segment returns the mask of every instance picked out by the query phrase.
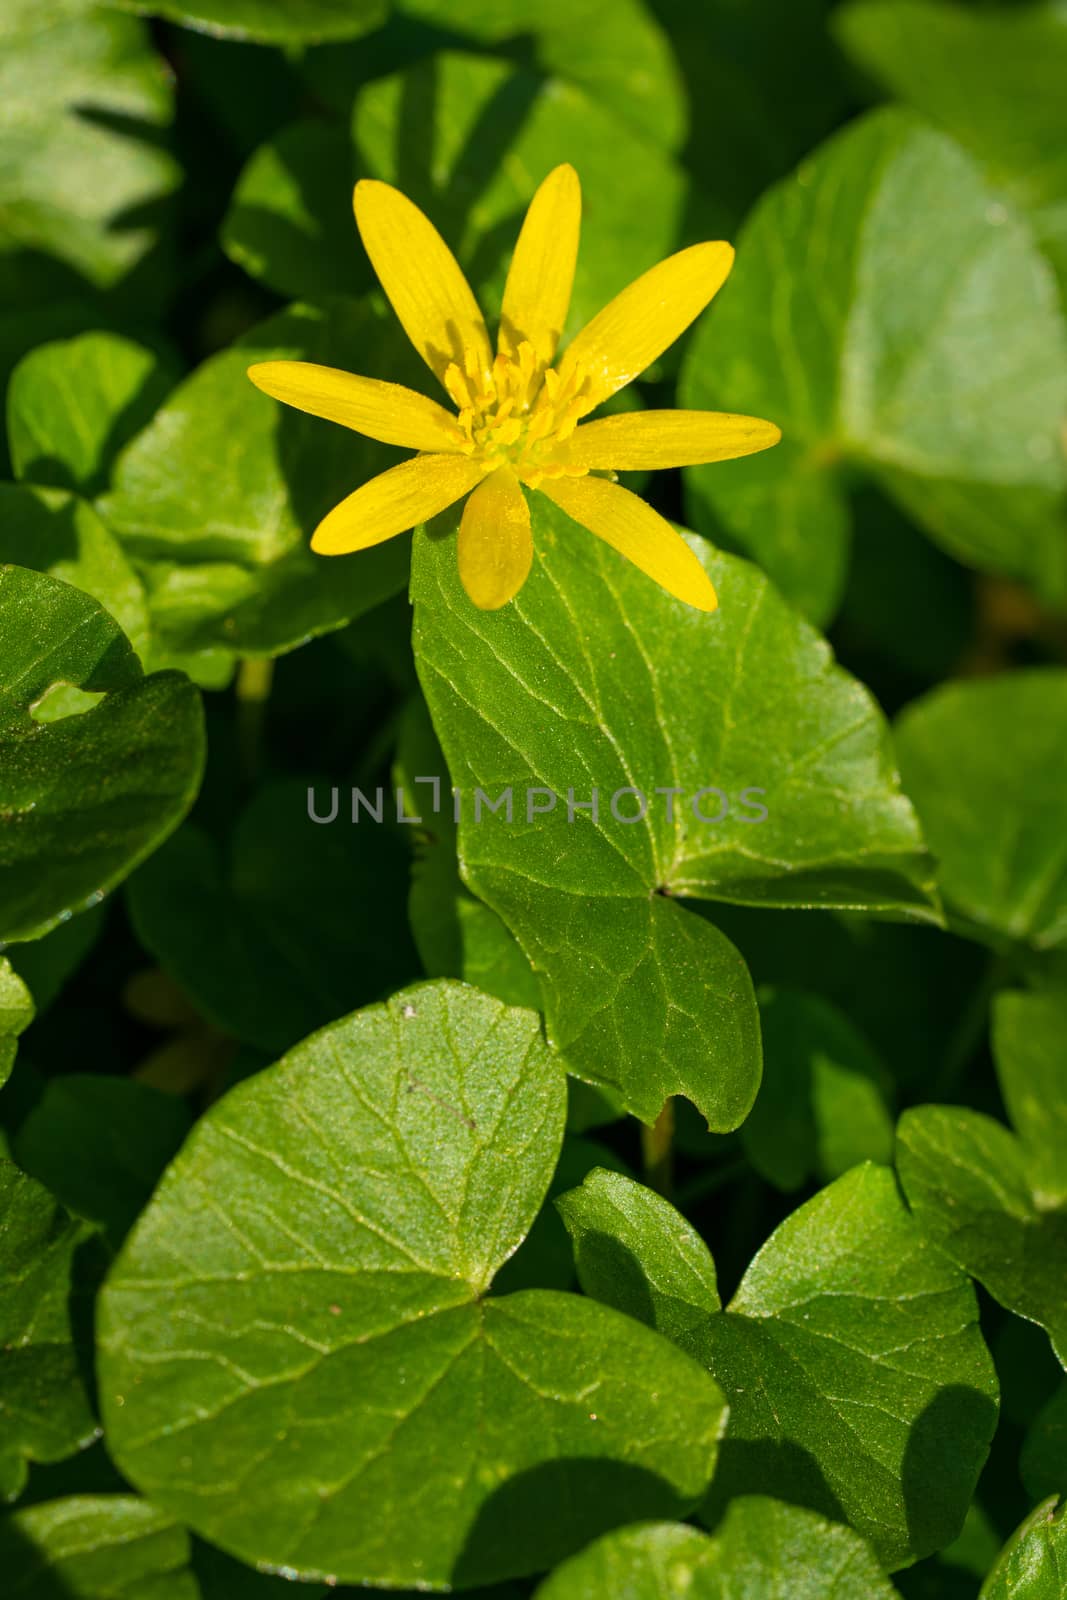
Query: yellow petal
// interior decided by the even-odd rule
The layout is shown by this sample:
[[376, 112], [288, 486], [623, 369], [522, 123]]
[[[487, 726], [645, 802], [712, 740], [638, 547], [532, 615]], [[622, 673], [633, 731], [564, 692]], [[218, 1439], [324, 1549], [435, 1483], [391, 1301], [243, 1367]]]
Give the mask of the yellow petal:
[[467, 371], [466, 352], [472, 351], [478, 372], [489, 373], [493, 354], [483, 316], [458, 263], [433, 224], [411, 200], [390, 185], [366, 178], [355, 185], [354, 210], [362, 240], [384, 290], [412, 343], [441, 381], [450, 362]]
[[673, 596], [698, 609], [711, 612], [718, 604], [716, 592], [702, 565], [678, 532], [661, 516], [635, 494], [604, 478], [585, 477], [544, 480], [539, 489], [575, 520], [609, 544]]
[[680, 336], [718, 291], [731, 269], [735, 253], [730, 245], [720, 241], [697, 244], [672, 255], [635, 280], [590, 321], [566, 349], [559, 366], [561, 377], [566, 378], [576, 366], [589, 376], [588, 411], [635, 378]]
[[338, 555], [368, 548], [432, 518], [466, 494], [485, 474], [485, 466], [462, 455], [419, 455], [369, 480], [332, 510], [317, 527], [311, 541], [312, 549], [323, 555]]
[[532, 561], [533, 549], [529, 507], [519, 483], [510, 468], [501, 467], [477, 486], [464, 507], [458, 538], [458, 562], [460, 578], [469, 597], [477, 607], [489, 611], [503, 606], [517, 594], [528, 576]]
[[782, 434], [775, 424], [756, 418], [726, 413], [678, 410], [652, 410], [608, 416], [579, 426], [569, 441], [568, 463], [588, 469], [645, 470], [701, 464], [744, 456], [777, 444]]
[[506, 281], [498, 341], [499, 352], [514, 359], [523, 340], [530, 342], [541, 365], [548, 366], [554, 357], [570, 303], [580, 232], [581, 194], [578, 176], [571, 164], [561, 164], [542, 181], [526, 213]]
[[248, 376], [261, 391], [295, 408], [338, 423], [381, 442], [423, 451], [447, 451], [460, 449], [464, 437], [454, 416], [430, 398], [400, 385], [364, 377], [313, 363], [294, 361], [273, 361], [255, 364], [248, 369]]

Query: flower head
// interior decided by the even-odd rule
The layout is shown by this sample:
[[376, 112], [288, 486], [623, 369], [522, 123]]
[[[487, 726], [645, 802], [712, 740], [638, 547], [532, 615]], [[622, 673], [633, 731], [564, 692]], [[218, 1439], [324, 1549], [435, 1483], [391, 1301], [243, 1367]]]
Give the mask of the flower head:
[[663, 517], [612, 478], [615, 471], [699, 464], [749, 454], [778, 442], [778, 427], [759, 419], [707, 411], [646, 411], [582, 420], [658, 358], [708, 304], [729, 273], [734, 253], [726, 242], [701, 243], [680, 251], [646, 272], [598, 313], [555, 361], [570, 298], [577, 255], [581, 204], [578, 176], [570, 165], [559, 166], [543, 181], [528, 208], [507, 278], [495, 353], [472, 289], [434, 225], [401, 192], [382, 182], [362, 179], [355, 187], [354, 208], [361, 237], [386, 294], [411, 341], [441, 383], [455, 412], [406, 387], [305, 362], [264, 362], [248, 369], [253, 383], [279, 400], [389, 444], [404, 445], [420, 453], [363, 484], [325, 517], [313, 534], [312, 549], [329, 556], [364, 549], [416, 526], [467, 496], [458, 536], [458, 566], [465, 589], [476, 606], [493, 610], [515, 597], [529, 573], [534, 549], [526, 490], [544, 493], [576, 521], [607, 542], [674, 596], [706, 612], [717, 606], [714, 588], [691, 549]]

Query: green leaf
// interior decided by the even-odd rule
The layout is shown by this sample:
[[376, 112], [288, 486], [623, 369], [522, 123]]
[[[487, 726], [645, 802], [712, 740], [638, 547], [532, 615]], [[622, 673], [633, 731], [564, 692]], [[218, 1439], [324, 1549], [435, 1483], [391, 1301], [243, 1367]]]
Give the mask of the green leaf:
[[1058, 1509], [1054, 1497], [1036, 1508], [1006, 1544], [997, 1563], [982, 1586], [979, 1600], [1061, 1600], [1067, 1581], [1067, 1516], [1062, 1505]]
[[34, 1004], [32, 994], [7, 959], [0, 957], [0, 1087], [7, 1080], [15, 1059], [18, 1037], [34, 1018]]
[[577, 1189], [558, 1197], [555, 1203], [571, 1236], [578, 1278], [585, 1293], [648, 1325], [699, 1359], [702, 1349], [701, 1333], [709, 1316], [720, 1309], [714, 1262], [702, 1238], [675, 1208], [652, 1190], [618, 1173], [596, 1168]]
[[[462, 885], [457, 854], [457, 825], [447, 799], [453, 786], [423, 698], [411, 699], [402, 718], [394, 777], [402, 794], [405, 815], [420, 817], [420, 828], [412, 835], [414, 849], [408, 907], [411, 930], [426, 973], [431, 977], [459, 977], [508, 1004], [540, 1009], [540, 993], [535, 974], [514, 937], [494, 911], [475, 898]], [[434, 795], [440, 796], [438, 807], [433, 811]], [[421, 815], [427, 808], [433, 812], [428, 818]]]
[[990, 178], [1030, 219], [1039, 242], [1053, 260], [1062, 282], [1067, 282], [1067, 119], [1064, 112], [1063, 84], [1067, 75], [1067, 17], [1061, 4], [1051, 3], [975, 10], [961, 5], [910, 0], [867, 0], [838, 9], [833, 20], [837, 36], [850, 55], [899, 99], [907, 101], [942, 126], [974, 154]]
[[865, 1039], [842, 1012], [816, 995], [782, 989], [759, 993], [764, 1059], [763, 1079], [757, 1100], [739, 1135], [746, 1154], [762, 1178], [789, 1193], [812, 1179], [826, 1184], [865, 1159], [888, 1165], [893, 1157], [894, 1126], [887, 1103], [892, 1081]]
[[[0, 140], [0, 286], [29, 284], [32, 297], [59, 298], [60, 285], [76, 291], [79, 276], [98, 288], [110, 288], [129, 276], [155, 244], [159, 230], [154, 213], [179, 182], [180, 171], [166, 147], [172, 111], [172, 86], [161, 60], [151, 51], [143, 24], [109, 10], [65, 0], [6, 0], [0, 20], [0, 98], [5, 114]], [[66, 280], [56, 270], [56, 262], [68, 271]], [[44, 263], [43, 288], [36, 283]]]
[[38, 1015], [51, 1007], [67, 982], [90, 952], [101, 935], [106, 908], [102, 906], [60, 925], [43, 939], [10, 946], [6, 952], [12, 965], [29, 989]]
[[712, 1538], [681, 1524], [651, 1524], [610, 1533], [558, 1568], [536, 1591], [536, 1600], [685, 1600], [857, 1600], [893, 1600], [897, 1592], [883, 1575], [870, 1548], [850, 1529], [768, 1498], [752, 1496], [733, 1501]]
[[[390, 1586], [467, 1586], [545, 1569], [612, 1525], [644, 1516], [677, 1515], [697, 1500], [709, 1478], [724, 1414], [720, 1393], [699, 1367], [663, 1339], [591, 1301], [547, 1291], [483, 1299], [493, 1277], [524, 1237], [548, 1188], [564, 1125], [564, 1080], [532, 1013], [509, 1009], [465, 986], [439, 982], [413, 989], [316, 1034], [277, 1065], [240, 1084], [200, 1120], [126, 1244], [99, 1299], [100, 1388], [109, 1448], [130, 1480], [203, 1535], [247, 1561], [291, 1569], [294, 1576]], [[573, 1492], [580, 1458], [582, 1493]]]
[[[0, 941], [37, 938], [74, 912], [96, 903], [178, 825], [196, 795], [205, 755], [200, 697], [188, 680], [169, 672], [144, 678], [130, 644], [110, 616], [93, 599], [65, 583], [16, 567], [0, 567], [0, 685], [0, 851], [0, 896], [4, 909]], [[38, 703], [58, 683], [104, 697], [83, 714], [43, 723], [33, 715]]]
[[225, 252], [248, 273], [287, 297], [317, 299], [329, 295], [351, 294], [376, 282], [356, 230], [351, 195], [355, 178], [355, 155], [348, 130], [326, 121], [310, 118], [289, 125], [257, 148], [241, 173], [219, 235]]
[[788, 1217], [756, 1255], [725, 1314], [709, 1320], [705, 1360], [728, 1396], [731, 1418], [708, 1508], [713, 1512], [738, 1493], [771, 1493], [847, 1522], [870, 1541], [886, 1569], [905, 1565], [949, 1544], [960, 1530], [993, 1433], [997, 1411], [997, 1376], [981, 1336], [974, 1292], [967, 1279], [928, 1242], [900, 1199], [891, 1170], [869, 1164], [854, 1168]]
[[67, 340], [42, 344], [25, 356], [13, 372], [7, 395], [8, 443], [16, 476], [31, 483], [69, 490], [91, 497], [106, 487], [117, 452], [148, 422], [178, 378], [172, 364], [147, 347], [114, 333], [92, 332]]
[[687, 118], [683, 83], [670, 36], [651, 7], [638, 0], [467, 0], [460, 12], [447, 0], [402, 0], [401, 10], [407, 16], [498, 46], [509, 40], [534, 40], [537, 64], [547, 74], [581, 84], [594, 102], [664, 149], [677, 149], [685, 135]]
[[996, 998], [993, 1013], [993, 1044], [1001, 1090], [1011, 1121], [1025, 1150], [1029, 1177], [1037, 1206], [1042, 1210], [1067, 1209], [1067, 996], [1005, 992]]
[[81, 1074], [49, 1078], [43, 1092], [13, 1137], [13, 1152], [21, 1168], [49, 1189], [70, 1212], [102, 1226], [117, 1246], [148, 1199], [161, 1173], [179, 1148], [192, 1122], [185, 1102], [130, 1079]]
[[62, 489], [0, 483], [0, 561], [50, 575], [91, 595], [109, 612], [143, 660], [147, 653], [149, 625], [144, 589], [125, 552], [88, 502]]
[[[363, 812], [361, 824], [353, 827], [348, 790], [291, 779], [261, 786], [237, 822], [225, 850], [199, 828], [188, 824], [141, 868], [129, 885], [129, 903], [137, 936], [205, 1016], [220, 1029], [268, 1053], [280, 1054], [314, 1029], [409, 981], [419, 970], [396, 887], [404, 882], [405, 849], [390, 826], [378, 826]], [[317, 815], [328, 815], [330, 794], [337, 796], [337, 820], [317, 826], [309, 817], [309, 796], [316, 795]]]
[[1028, 1493], [1037, 1501], [1051, 1494], [1067, 1495], [1067, 1380], [1065, 1380], [1042, 1409], [1027, 1433], [1020, 1458], [1020, 1475]]
[[343, 40], [362, 35], [379, 26], [387, 14], [387, 0], [284, 0], [284, 5], [272, 0], [110, 0], [126, 10], [159, 17], [217, 37], [294, 47], [328, 40]]
[[293, 125], [253, 156], [238, 185], [222, 238], [231, 257], [281, 292], [309, 297], [371, 281], [350, 208], [352, 175], [371, 176], [397, 185], [426, 212], [454, 250], [491, 320], [499, 313], [506, 273], [527, 205], [540, 181], [561, 161], [578, 164], [587, 214], [565, 334], [575, 332], [627, 283], [688, 239], [722, 231], [718, 218], [702, 215], [684, 171], [669, 155], [629, 129], [573, 82], [539, 78], [527, 70], [483, 56], [439, 52], [361, 89], [353, 114], [351, 151], [330, 129], [307, 122]]
[[85, 1496], [50, 1501], [22, 1509], [0, 1521], [0, 1559], [5, 1575], [5, 1594], [11, 1600], [148, 1600], [200, 1600], [200, 1590], [189, 1564], [189, 1539], [185, 1530], [144, 1500], [120, 1495]]
[[783, 427], [783, 445], [747, 460], [687, 469], [688, 509], [695, 524], [758, 558], [787, 595], [818, 621], [834, 614], [848, 558], [847, 474], [855, 469], [872, 477], [946, 550], [971, 566], [1025, 580], [1054, 600], [1067, 595], [1067, 559], [1062, 506], [1067, 470], [1058, 430], [1067, 405], [1067, 336], [1053, 277], [1022, 222], [997, 201], [970, 158], [945, 136], [898, 109], [852, 123], [761, 201], [740, 237], [734, 278], [690, 345], [681, 388], [682, 404], [766, 416]]
[[164, 648], [177, 653], [224, 649], [253, 654], [278, 654], [361, 615], [406, 585], [408, 541], [398, 538], [356, 556], [328, 559], [311, 553], [308, 541], [316, 524], [335, 503], [396, 460], [396, 453], [328, 422], [288, 410], [256, 390], [245, 374], [249, 363], [278, 357], [321, 360], [393, 381], [422, 383], [414, 369], [421, 366], [391, 313], [378, 303], [335, 302], [327, 309], [297, 308], [269, 320], [205, 363], [183, 383], [118, 459], [113, 492], [101, 501], [102, 515], [123, 542], [147, 587], [152, 625]]
[[1067, 1105], [1067, 1053], [1064, 1049], [1065, 1003], [1053, 997], [1008, 995], [998, 998], [994, 1015], [994, 1051], [1003, 1094], [1019, 1136], [981, 1112], [963, 1107], [923, 1106], [905, 1112], [897, 1128], [897, 1168], [909, 1203], [919, 1223], [934, 1241], [1009, 1310], [1046, 1328], [1061, 1364], [1067, 1367], [1067, 1189], [1062, 1129]]
[[91, 1443], [98, 1431], [83, 1385], [73, 1344], [69, 1304], [73, 1253], [89, 1231], [84, 1224], [73, 1220], [43, 1187], [0, 1156], [0, 1470], [0, 1500], [14, 1498], [24, 1486], [27, 1461], [58, 1461]]
[[[652, 1122], [668, 1094], [682, 1093], [721, 1131], [739, 1125], [751, 1106], [759, 1078], [757, 1019], [750, 983], [736, 951], [708, 921], [684, 908], [684, 899], [721, 899], [760, 905], [842, 905], [933, 917], [927, 893], [929, 866], [912, 812], [900, 794], [882, 718], [864, 689], [834, 665], [825, 643], [790, 611], [758, 571], [691, 541], [716, 583], [723, 605], [713, 619], [675, 601], [536, 493], [531, 501], [537, 559], [519, 601], [501, 612], [477, 612], [458, 583], [452, 516], [416, 538], [412, 583], [417, 667], [453, 779], [465, 796], [459, 830], [460, 867], [468, 887], [503, 918], [539, 975], [550, 1036], [577, 1076], [614, 1087], [629, 1110]], [[510, 787], [514, 814], [473, 810], [478, 787], [494, 801]], [[597, 788], [599, 814], [567, 810], [567, 794], [587, 805]], [[646, 818], [635, 822], [642, 794], [648, 802]]]
[[961, 931], [990, 943], [1048, 950], [1067, 944], [1067, 862], [1063, 857], [1064, 791], [1067, 784], [1067, 671], [1035, 668], [988, 679], [947, 683], [905, 709], [894, 730], [902, 775], [939, 865], [939, 880], [952, 921]]

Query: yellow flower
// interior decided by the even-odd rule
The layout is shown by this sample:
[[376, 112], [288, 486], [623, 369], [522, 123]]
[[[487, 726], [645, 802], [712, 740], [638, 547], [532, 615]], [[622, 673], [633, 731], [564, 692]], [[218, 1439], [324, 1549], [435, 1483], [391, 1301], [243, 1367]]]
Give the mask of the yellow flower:
[[380, 181], [362, 180], [353, 192], [356, 221], [367, 253], [404, 329], [453, 402], [457, 415], [406, 387], [310, 363], [277, 360], [251, 366], [249, 376], [260, 389], [285, 403], [419, 454], [368, 481], [325, 516], [312, 537], [312, 549], [330, 556], [365, 549], [426, 521], [467, 495], [458, 536], [459, 575], [471, 600], [483, 610], [500, 607], [516, 595], [529, 573], [533, 554], [530, 511], [523, 488], [542, 493], [676, 597], [707, 612], [718, 605], [714, 589], [697, 558], [664, 517], [604, 473], [705, 463], [749, 454], [778, 442], [780, 430], [767, 421], [724, 413], [661, 410], [619, 414], [584, 423], [581, 419], [647, 368], [704, 309], [729, 274], [734, 252], [726, 242], [701, 243], [679, 251], [641, 276], [592, 319], [553, 365], [571, 294], [578, 244], [581, 202], [577, 173], [566, 163], [553, 170], [539, 187], [526, 214], [506, 282], [496, 354], [475, 298], [458, 264], [434, 226], [404, 194]]

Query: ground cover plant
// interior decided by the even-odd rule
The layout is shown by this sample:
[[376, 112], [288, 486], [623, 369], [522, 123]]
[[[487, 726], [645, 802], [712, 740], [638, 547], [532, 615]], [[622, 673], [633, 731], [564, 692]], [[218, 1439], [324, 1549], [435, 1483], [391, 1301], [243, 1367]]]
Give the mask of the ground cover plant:
[[7, 399], [0, 504], [0, 1592], [17, 1600], [212, 1600], [458, 1590], [486, 1600], [1063, 1600], [1067, 1586], [1067, 11], [1059, 0], [465, 0], [1, 0], [0, 15], [0, 371]]

